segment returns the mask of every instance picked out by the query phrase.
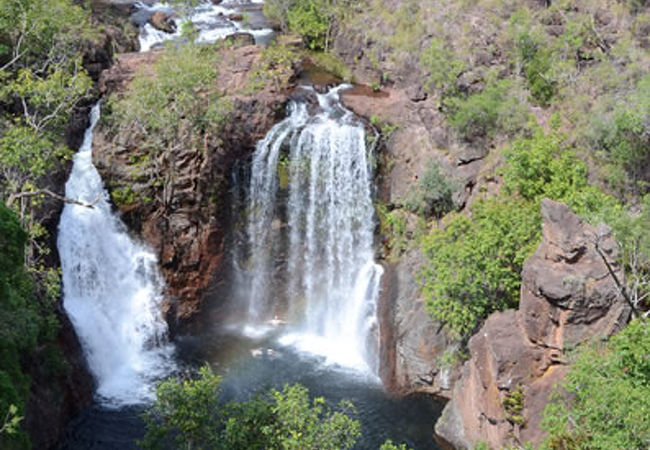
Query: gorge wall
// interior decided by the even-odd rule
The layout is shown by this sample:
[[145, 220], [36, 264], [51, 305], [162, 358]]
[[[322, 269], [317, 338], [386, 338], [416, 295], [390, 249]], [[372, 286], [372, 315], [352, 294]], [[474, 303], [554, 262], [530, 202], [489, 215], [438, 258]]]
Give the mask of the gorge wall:
[[[524, 266], [519, 309], [493, 313], [469, 342], [469, 360], [463, 365], [460, 378], [454, 388], [452, 396], [436, 426], [436, 434], [455, 448], [472, 448], [480, 442], [485, 442], [492, 448], [529, 443], [539, 445], [544, 435], [540, 427], [542, 412], [555, 385], [562, 380], [567, 371], [565, 351], [589, 340], [607, 338], [626, 325], [630, 312], [595, 247], [597, 241], [611, 264], [616, 260], [617, 246], [606, 226], [595, 227], [585, 223], [564, 204], [547, 200], [542, 200], [543, 232], [542, 242]], [[504, 407], [504, 400], [514, 395], [520, 396], [523, 408], [518, 418]], [[617, 277], [624, 277], [621, 268], [615, 265]]]
[[[94, 162], [106, 183], [112, 190], [131, 189], [136, 195], [146, 192], [154, 201], [119, 205], [123, 218], [132, 230], [141, 236], [157, 253], [168, 286], [168, 321], [172, 328], [197, 313], [208, 289], [218, 284], [221, 271], [224, 267], [224, 241], [230, 208], [228, 201], [232, 170], [236, 161], [245, 159], [254, 151], [255, 144], [283, 115], [294, 73], [287, 73], [280, 83], [268, 83], [260, 90], [253, 92], [249, 89], [251, 73], [262, 56], [260, 48], [248, 45], [236, 49], [224, 48], [220, 50], [222, 63], [215, 83], [231, 104], [231, 111], [217, 141], [205, 141], [200, 152], [181, 146], [156, 160], [156, 171], [167, 178], [166, 186], [151, 186], [151, 174], [142, 173], [134, 162], [134, 156], [140, 153], [138, 146], [143, 144], [128, 135], [110, 135], [100, 124], [97, 129], [93, 156]], [[101, 87], [105, 96], [117, 96], [122, 95], [135, 74], [146, 72], [160, 55], [154, 51], [120, 55], [115, 65], [102, 75]]]

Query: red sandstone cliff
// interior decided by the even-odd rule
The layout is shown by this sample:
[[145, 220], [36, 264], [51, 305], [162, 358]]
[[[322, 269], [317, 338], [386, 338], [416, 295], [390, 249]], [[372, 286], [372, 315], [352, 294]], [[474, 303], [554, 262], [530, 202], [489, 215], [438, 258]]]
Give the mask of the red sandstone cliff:
[[[543, 238], [537, 250], [524, 264], [519, 311], [511, 310], [492, 314], [480, 330], [469, 342], [470, 359], [463, 365], [461, 377], [454, 387], [452, 397], [436, 426], [436, 435], [457, 448], [471, 448], [483, 440], [492, 448], [523, 442], [540, 443], [544, 434], [540, 427], [542, 412], [554, 385], [563, 379], [567, 370], [563, 350], [594, 338], [611, 336], [626, 323], [630, 313], [594, 246], [597, 238], [602, 237], [600, 245], [612, 262], [616, 257], [616, 243], [605, 226], [595, 227], [585, 223], [564, 204], [548, 200], [542, 200]], [[503, 409], [503, 400], [519, 389], [523, 394], [523, 426]], [[619, 277], [623, 277], [621, 267], [616, 267]]]

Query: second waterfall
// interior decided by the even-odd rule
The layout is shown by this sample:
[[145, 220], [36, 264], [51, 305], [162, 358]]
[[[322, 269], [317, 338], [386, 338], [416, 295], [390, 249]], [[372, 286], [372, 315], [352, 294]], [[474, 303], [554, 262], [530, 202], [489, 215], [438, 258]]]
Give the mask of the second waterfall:
[[258, 145], [253, 157], [247, 196], [247, 222], [244, 239], [237, 255], [241, 290], [248, 303], [248, 324], [260, 327], [269, 322], [288, 322], [288, 332], [281, 341], [307, 352], [324, 356], [328, 362], [373, 373], [377, 373], [378, 337], [376, 306], [382, 269], [374, 260], [374, 210], [372, 202], [373, 172], [363, 123], [339, 103], [339, 93], [343, 86], [324, 94], [315, 94], [319, 105], [311, 105], [300, 99], [289, 104], [289, 116], [273, 128]]

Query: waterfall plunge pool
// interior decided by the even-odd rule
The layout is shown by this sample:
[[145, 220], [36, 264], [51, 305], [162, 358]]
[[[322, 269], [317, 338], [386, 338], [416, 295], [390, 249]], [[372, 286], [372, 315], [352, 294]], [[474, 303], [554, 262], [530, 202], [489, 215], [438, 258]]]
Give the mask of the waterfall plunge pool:
[[[334, 406], [342, 399], [348, 399], [355, 405], [356, 417], [361, 423], [363, 433], [355, 449], [377, 449], [388, 437], [395, 442], [405, 442], [409, 448], [420, 450], [439, 449], [433, 439], [433, 427], [442, 410], [442, 404], [429, 396], [417, 395], [402, 398], [390, 396], [375, 379], [338, 366], [326, 364], [323, 358], [301, 353], [289, 346], [284, 346], [279, 343], [283, 330], [279, 329], [258, 337], [247, 337], [235, 331], [221, 330], [214, 326], [212, 331], [207, 330], [201, 334], [176, 338], [177, 353], [181, 358], [181, 365], [196, 367], [209, 362], [215, 372], [223, 377], [222, 396], [224, 401], [247, 400], [252, 394], [272, 388], [281, 389], [285, 383], [299, 383], [309, 388], [311, 396], [324, 396], [330, 406]], [[137, 448], [136, 441], [144, 435], [143, 423], [140, 417], [144, 407], [127, 407], [120, 409], [104, 409], [100, 406], [95, 405], [82, 413], [70, 424], [62, 450], [72, 450], [93, 449], [100, 450]]]
[[[403, 398], [393, 397], [384, 390], [369, 364], [370, 370], [360, 370], [341, 354], [352, 349], [351, 355], [374, 354], [359, 351], [359, 342], [344, 342], [351, 339], [363, 342], [365, 332], [370, 342], [375, 340], [376, 327], [367, 321], [375, 316], [367, 306], [377, 296], [370, 288], [378, 283], [364, 282], [361, 296], [354, 295], [356, 282], [365, 267], [372, 267], [372, 208], [369, 202], [370, 188], [365, 186], [343, 191], [349, 194], [339, 197], [341, 187], [318, 180], [315, 184], [307, 176], [300, 183], [316, 194], [303, 198], [297, 195], [303, 188], [284, 194], [284, 200], [293, 204], [293, 211], [331, 211], [330, 220], [311, 221], [307, 218], [276, 217], [274, 205], [258, 226], [243, 227], [249, 234], [240, 238], [247, 247], [241, 253], [255, 256], [256, 240], [251, 240], [251, 231], [268, 229], [272, 221], [310, 224], [315, 232], [322, 223], [329, 226], [316, 234], [308, 227], [288, 237], [269, 235], [270, 241], [260, 248], [276, 248], [278, 255], [290, 255], [283, 267], [292, 268], [290, 279], [307, 279], [297, 285], [276, 280], [271, 274], [276, 272], [275, 257], [267, 260], [262, 251], [252, 271], [233, 264], [230, 282], [256, 288], [260, 295], [239, 286], [238, 292], [250, 300], [256, 296], [261, 303], [244, 312], [245, 322], [235, 321], [227, 310], [229, 301], [235, 304], [234, 310], [245, 306], [229, 288], [212, 294], [211, 308], [202, 311], [202, 321], [187, 334], [175, 338], [176, 367], [195, 368], [207, 363], [222, 377], [222, 401], [246, 401], [252, 394], [273, 388], [280, 389], [287, 383], [299, 383], [309, 388], [311, 396], [323, 396], [332, 408], [343, 398], [355, 404], [355, 416], [361, 423], [363, 433], [357, 444], [357, 449], [377, 449], [387, 438], [413, 449], [439, 449], [433, 438], [433, 427], [442, 410], [442, 404], [430, 396], [418, 395]], [[342, 109], [335, 91], [318, 97], [321, 112], [314, 116], [293, 107], [294, 123], [289, 120], [275, 129], [277, 134], [296, 144], [293, 148], [299, 157], [321, 155], [310, 167], [324, 167], [324, 173], [348, 173], [349, 184], [371, 182], [370, 174], [362, 170], [368, 161], [352, 160], [343, 163], [329, 159], [332, 151], [348, 159], [352, 152], [346, 150], [357, 145], [359, 158], [365, 154], [363, 133], [348, 111]], [[147, 405], [108, 405], [98, 402], [78, 415], [69, 425], [62, 449], [119, 449], [137, 448], [137, 442], [144, 434], [144, 425], [140, 416]], [[288, 304], [288, 311], [296, 310], [292, 318], [301, 317], [294, 325], [267, 327], [258, 325], [276, 314], [278, 302]], [[312, 236], [325, 235], [327, 229], [347, 230], [351, 237], [343, 240], [331, 235], [326, 242], [314, 242]], [[291, 308], [295, 293], [312, 298], [316, 302], [306, 309], [307, 317], [300, 313], [300, 303]], [[267, 151], [275, 151], [268, 174], [275, 174], [279, 150], [282, 145], [278, 140], [277, 147], [269, 141]], [[299, 142], [322, 143], [330, 148], [313, 152]], [[359, 300], [359, 307], [339, 316], [336, 311], [346, 311], [350, 296]], [[339, 335], [346, 336], [343, 341], [323, 349], [319, 344]], [[340, 321], [349, 322], [349, 316], [359, 316], [354, 329], [340, 328]], [[323, 302], [331, 302], [333, 292], [341, 306], [334, 308], [323, 308]], [[357, 211], [365, 211], [365, 220], [356, 225]], [[326, 278], [313, 271], [324, 270], [325, 263], [329, 264]], [[342, 249], [332, 258], [328, 257], [330, 249]], [[295, 251], [281, 247], [295, 241]], [[350, 280], [342, 284], [341, 274], [349, 275]], [[277, 201], [262, 199], [265, 207]], [[342, 261], [344, 255], [351, 255], [343, 264], [331, 261]], [[302, 291], [312, 285], [325, 288]], [[302, 273], [299, 267], [308, 267], [311, 271]], [[295, 165], [295, 173], [302, 171], [301, 166]], [[286, 207], [278, 206], [277, 211], [287, 211]], [[304, 247], [308, 249], [303, 256], [299, 250]], [[269, 184], [278, 190], [276, 180]], [[354, 197], [360, 191], [365, 198]], [[340, 247], [340, 242], [347, 242], [347, 247]]]

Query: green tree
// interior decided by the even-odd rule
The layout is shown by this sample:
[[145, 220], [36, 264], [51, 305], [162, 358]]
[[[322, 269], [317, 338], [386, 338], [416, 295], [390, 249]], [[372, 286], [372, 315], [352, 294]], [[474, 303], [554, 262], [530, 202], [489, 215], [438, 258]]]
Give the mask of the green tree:
[[650, 156], [650, 76], [645, 76], [638, 83], [635, 89], [621, 102], [616, 107], [613, 114], [606, 114], [596, 119], [597, 122], [594, 143], [605, 151], [605, 156], [609, 163], [609, 182], [619, 193], [622, 198], [629, 192], [635, 195], [647, 193], [649, 180], [646, 169]]
[[418, 181], [417, 189], [409, 196], [406, 202], [407, 209], [425, 216], [432, 216], [440, 218], [453, 209], [453, 196], [458, 189], [458, 183], [446, 176], [437, 162], [432, 160], [428, 164], [422, 176]]
[[580, 348], [575, 356], [576, 361], [570, 368], [565, 381], [545, 409], [542, 426], [549, 434], [544, 444], [545, 448], [566, 450], [647, 449], [650, 442], [650, 341], [650, 327], [636, 319], [606, 344], [596, 343]]
[[525, 199], [537, 203], [544, 197], [565, 203], [577, 213], [591, 221], [607, 221], [620, 211], [620, 207], [616, 199], [604, 193], [597, 187], [589, 184], [586, 164], [577, 156], [576, 152], [565, 143], [565, 136], [553, 131], [548, 134], [538, 128], [531, 138], [520, 138], [504, 151], [507, 163], [504, 169], [504, 185], [506, 192], [519, 195]]
[[22, 228], [15, 214], [0, 201], [0, 411], [10, 413], [5, 420], [6, 424], [13, 432], [0, 434], [0, 448], [29, 448], [29, 440], [24, 431], [18, 429], [15, 425], [18, 417], [24, 416], [25, 403], [28, 397], [30, 380], [23, 372], [21, 361], [23, 356], [36, 348], [52, 342], [57, 330], [57, 322], [53, 320], [51, 305], [46, 302], [39, 303], [34, 294], [34, 284], [24, 267], [24, 250], [28, 235]]
[[524, 261], [533, 251], [539, 240], [541, 224], [539, 205], [515, 198], [479, 201], [472, 206], [471, 218], [461, 214], [455, 214], [449, 217], [443, 228], [436, 229], [424, 238], [423, 249], [428, 262], [421, 273], [427, 309], [433, 317], [441, 321], [452, 331], [463, 338], [469, 336], [491, 312], [518, 306], [521, 279], [520, 275]]
[[310, 400], [308, 390], [300, 385], [285, 385], [282, 391], [274, 390], [245, 402], [238, 402], [222, 405], [219, 399], [220, 378], [212, 373], [207, 366], [200, 370], [198, 379], [182, 381], [172, 379], [162, 382], [157, 389], [157, 399], [152, 408], [145, 416], [147, 433], [140, 446], [144, 448], [167, 448], [174, 442], [174, 448], [235, 449], [247, 450], [253, 448], [295, 450], [309, 448], [336, 450], [352, 448], [360, 434], [360, 423], [347, 415], [354, 410], [350, 402], [341, 402], [337, 411], [332, 411], [325, 406], [325, 401], [321, 396]]
[[203, 448], [207, 449], [218, 448], [219, 442], [219, 428], [222, 420], [219, 414], [219, 388], [221, 379], [213, 374], [208, 366], [201, 368], [197, 379], [183, 380], [169, 379], [160, 383], [156, 390], [156, 400], [151, 409], [144, 416], [147, 429], [145, 437], [141, 444], [142, 448], [159, 448], [172, 437], [178, 448]]
[[420, 64], [428, 73], [427, 84], [429, 89], [438, 89], [447, 94], [454, 92], [456, 80], [465, 68], [465, 63], [455, 55], [446, 42], [439, 38], [433, 37], [429, 46], [421, 55], [420, 60]]
[[471, 141], [477, 138], [492, 137], [498, 132], [510, 135], [516, 135], [526, 129], [530, 116], [527, 104], [518, 96], [515, 83], [508, 79], [497, 81], [490, 81], [483, 91], [466, 97], [452, 97], [445, 102], [448, 109], [448, 119], [451, 124], [465, 140]]

